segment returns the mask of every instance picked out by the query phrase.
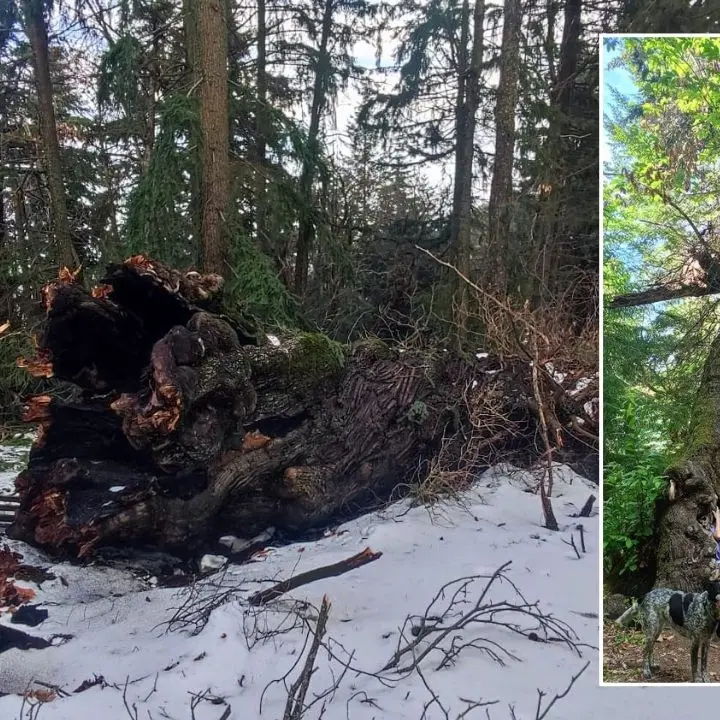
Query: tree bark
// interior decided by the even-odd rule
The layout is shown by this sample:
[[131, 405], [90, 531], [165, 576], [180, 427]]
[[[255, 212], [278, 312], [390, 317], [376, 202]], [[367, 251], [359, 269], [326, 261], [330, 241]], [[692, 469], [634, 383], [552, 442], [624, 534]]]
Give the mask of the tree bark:
[[300, 200], [302, 204], [300, 213], [295, 270], [295, 294], [302, 297], [305, 293], [309, 268], [309, 255], [315, 229], [315, 216], [313, 198], [313, 186], [317, 165], [319, 129], [321, 117], [326, 103], [328, 76], [330, 69], [330, 60], [328, 46], [333, 24], [334, 0], [325, 0], [323, 14], [321, 32], [314, 83], [306, 150], [300, 180]]
[[720, 496], [720, 334], [712, 344], [704, 369], [694, 407], [693, 423], [684, 457], [667, 470], [668, 492], [657, 502], [655, 532], [649, 544], [642, 552], [650, 558], [656, 586], [664, 586], [686, 591], [696, 591], [719, 573], [714, 559], [715, 543], [710, 534], [713, 514]]
[[201, 234], [202, 266], [205, 272], [225, 273], [229, 262], [230, 246], [226, 219], [230, 185], [229, 170], [229, 135], [226, 3], [222, 0], [199, 0], [198, 24], [200, 53], [200, 65], [202, 76], [200, 100], [200, 113], [202, 140], [202, 187]]
[[515, 118], [518, 99], [520, 30], [521, 26], [521, 0], [505, 0], [505, 4], [498, 90], [495, 111], [496, 129], [495, 156], [488, 209], [489, 233], [489, 250], [495, 258], [490, 267], [497, 270], [490, 279], [489, 285], [494, 286], [502, 295], [507, 289], [507, 263], [510, 224], [509, 207], [512, 200], [512, 174], [514, 163], [515, 131]]
[[[479, 102], [479, 85], [483, 54], [483, 29], [485, 9], [484, 0], [476, 0], [474, 5], [472, 50], [468, 62], [469, 0], [463, 0], [461, 39], [458, 67], [458, 88], [456, 102], [456, 140], [453, 209], [451, 228], [451, 244], [456, 267], [466, 276], [470, 275], [469, 265], [472, 222], [472, 187], [476, 115]], [[454, 296], [453, 311], [459, 342], [463, 341], [467, 323], [469, 295], [467, 285], [453, 273]]]
[[[187, 92], [189, 97], [197, 97], [202, 76], [200, 69], [199, 23], [198, 0], [183, 0], [183, 31], [185, 46], [186, 76]], [[190, 192], [189, 213], [196, 238], [201, 238], [201, 210], [202, 204], [200, 148], [202, 144], [202, 137], [195, 136], [190, 138], [190, 153], [193, 160], [189, 166], [190, 184]]]
[[79, 257], [73, 242], [70, 228], [65, 190], [62, 177], [62, 165], [56, 127], [52, 82], [50, 77], [49, 44], [42, 0], [23, 0], [22, 8], [24, 28], [31, 46], [34, 66], [35, 81], [38, 97], [40, 130], [42, 139], [47, 178], [51, 201], [51, 212], [55, 241], [56, 258], [59, 265], [73, 269], [80, 265]]
[[[568, 178], [577, 168], [577, 162], [574, 158], [578, 152], [572, 136], [579, 134], [572, 117], [572, 103], [577, 71], [580, 47], [582, 0], [569, 0], [564, 6], [564, 23], [557, 73], [552, 73], [553, 85], [550, 95], [550, 126], [547, 140], [542, 149], [543, 162], [538, 169], [540, 174], [535, 180], [543, 189], [537, 212], [536, 241], [530, 249], [534, 267], [528, 282], [538, 303], [542, 302], [543, 296], [548, 290], [552, 293], [567, 287], [567, 269], [578, 265], [577, 239], [572, 241], [573, 225], [577, 228], [578, 223], [567, 217], [568, 205], [576, 189], [568, 183]], [[554, 48], [554, 37], [548, 35], [548, 46]], [[555, 59], [550, 49], [548, 61], [554, 64]], [[554, 32], [554, 22], [548, 32]]]
[[276, 258], [267, 231], [266, 216], [266, 145], [265, 124], [267, 120], [267, 55], [266, 4], [265, 0], [257, 0], [257, 55], [256, 78], [255, 145], [255, 217], [256, 229], [259, 245], [269, 257]]
[[[36, 358], [19, 362], [34, 374], [76, 384], [77, 396], [63, 401], [42, 395], [29, 400], [25, 419], [41, 426], [27, 466], [16, 481], [21, 504], [9, 533], [55, 551], [84, 556], [100, 545], [150, 545], [185, 554], [226, 533], [251, 538], [270, 526], [291, 533], [326, 524], [375, 507], [423, 478], [441, 446], [448, 471], [478, 472], [509, 443], [530, 442], [536, 431], [535, 415], [528, 404], [529, 384], [527, 363], [484, 359], [468, 365], [451, 353], [399, 352], [373, 339], [346, 348], [320, 335], [304, 334], [284, 340], [280, 346], [258, 341], [238, 322], [217, 313], [222, 278], [175, 271], [141, 256], [110, 267], [102, 284], [89, 294], [66, 274], [43, 289], [42, 298], [47, 315]], [[498, 419], [485, 430], [469, 425], [468, 408], [482, 408], [486, 396]], [[462, 454], [468, 436], [475, 435], [472, 461]]]
[[642, 306], [664, 301], [688, 297], [701, 297], [720, 293], [720, 285], [695, 284], [679, 285], [672, 286], [658, 285], [639, 292], [616, 296], [609, 303], [610, 308], [624, 308]]

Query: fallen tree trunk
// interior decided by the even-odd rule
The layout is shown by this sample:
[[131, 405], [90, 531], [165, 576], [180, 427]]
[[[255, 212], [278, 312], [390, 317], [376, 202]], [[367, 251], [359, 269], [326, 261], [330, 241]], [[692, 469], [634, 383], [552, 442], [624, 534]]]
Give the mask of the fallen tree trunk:
[[[504, 369], [471, 367], [445, 352], [400, 352], [372, 339], [346, 348], [318, 334], [302, 334], [279, 343], [275, 338], [258, 338], [235, 321], [218, 313], [222, 278], [179, 272], [140, 256], [110, 267], [101, 287], [89, 294], [67, 273], [45, 287], [42, 300], [48, 315], [35, 359], [18, 361], [33, 374], [72, 382], [80, 389], [72, 401], [42, 396], [30, 399], [25, 420], [40, 423], [40, 434], [30, 453], [29, 465], [16, 480], [21, 504], [8, 535], [81, 557], [100, 545], [150, 545], [175, 552], [192, 551], [223, 533], [250, 538], [269, 526], [288, 531], [301, 531], [380, 504], [396, 490], [423, 478], [440, 447], [458, 463], [469, 431], [486, 443], [483, 458], [493, 458], [511, 442], [517, 446], [530, 441], [536, 428], [522, 380], [529, 377], [527, 363], [506, 363]], [[487, 427], [472, 427], [468, 411], [484, 404], [488, 407]], [[476, 457], [474, 470], [485, 461]]]

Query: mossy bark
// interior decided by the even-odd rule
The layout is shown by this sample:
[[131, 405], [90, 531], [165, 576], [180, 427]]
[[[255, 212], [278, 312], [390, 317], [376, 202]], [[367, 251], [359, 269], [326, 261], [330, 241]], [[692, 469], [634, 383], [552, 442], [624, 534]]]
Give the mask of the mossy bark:
[[658, 502], [656, 509], [656, 530], [654, 540], [657, 544], [655, 585], [694, 592], [718, 573], [714, 559], [715, 543], [710, 534], [713, 511], [720, 497], [720, 335], [712, 344], [703, 372], [695, 405], [693, 425], [690, 439], [683, 458], [668, 469], [668, 494]]
[[[80, 390], [71, 402], [43, 396], [30, 400], [26, 420], [40, 423], [41, 433], [31, 452], [28, 468], [16, 479], [22, 504], [10, 532], [13, 536], [73, 555], [88, 555], [98, 545], [143, 544], [175, 551], [192, 550], [224, 533], [249, 538], [271, 525], [291, 533], [330, 522], [381, 504], [423, 477], [441, 445], [447, 462], [458, 457], [470, 427], [466, 404], [480, 407], [487, 392], [506, 403], [506, 434], [489, 429], [482, 448], [490, 459], [511, 440], [532, 436], [535, 424], [523, 401], [524, 389], [517, 379], [525, 364], [480, 370], [445, 352], [399, 351], [375, 339], [345, 347], [319, 334], [305, 333], [276, 342], [245, 335], [226, 317], [210, 310], [220, 278], [179, 272], [139, 256], [109, 269], [104, 284], [90, 295], [66, 276], [43, 290], [47, 319], [36, 359], [25, 363], [34, 372], [74, 383]], [[470, 470], [483, 468], [480, 456]]]

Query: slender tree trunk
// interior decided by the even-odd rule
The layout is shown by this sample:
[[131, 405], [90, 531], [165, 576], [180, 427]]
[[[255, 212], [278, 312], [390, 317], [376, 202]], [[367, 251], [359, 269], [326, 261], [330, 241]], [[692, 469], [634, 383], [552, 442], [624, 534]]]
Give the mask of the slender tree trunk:
[[6, 194], [5, 183], [5, 177], [2, 153], [2, 146], [0, 140], [0, 252], [4, 251], [9, 239], [7, 229], [7, 223], [5, 207]]
[[12, 196], [13, 202], [13, 210], [15, 218], [15, 224], [16, 242], [17, 246], [20, 250], [27, 249], [27, 216], [25, 204], [24, 193], [21, 185], [19, 183]]
[[507, 289], [507, 267], [509, 224], [509, 208], [512, 198], [512, 177], [515, 141], [515, 117], [518, 98], [520, 31], [521, 25], [521, 0], [505, 0], [505, 5], [498, 91], [495, 110], [496, 131], [495, 158], [488, 209], [490, 253], [497, 259], [489, 266], [495, 270], [489, 282], [503, 294]]
[[201, 232], [202, 267], [205, 272], [225, 273], [229, 260], [229, 238], [226, 226], [226, 215], [229, 198], [229, 135], [226, 4], [223, 0], [199, 0], [200, 67], [202, 72], [201, 95], [202, 168], [202, 207]]
[[107, 191], [108, 205], [108, 214], [110, 227], [109, 232], [109, 236], [106, 241], [103, 251], [103, 259], [107, 261], [116, 261], [120, 258], [121, 252], [121, 239], [117, 219], [117, 205], [118, 191], [117, 184], [107, 147], [103, 144], [101, 152], [102, 164], [105, 176], [105, 183]]
[[[568, 0], [564, 8], [564, 23], [558, 66], [550, 96], [551, 112], [551, 123], [546, 144], [542, 151], [544, 160], [538, 181], [544, 186], [544, 192], [539, 204], [536, 241], [532, 251], [535, 261], [533, 293], [538, 302], [542, 302], [542, 295], [549, 290], [552, 294], [563, 291], [574, 278], [573, 268], [577, 266], [584, 252], [577, 244], [583, 241], [571, 237], [583, 237], [584, 233], [578, 231], [568, 207], [573, 203], [573, 188], [567, 181], [578, 165], [578, 146], [572, 136], [579, 134], [573, 116], [573, 101], [580, 49], [582, 0]], [[584, 307], [582, 301], [577, 307]]]
[[300, 194], [302, 206], [300, 217], [296, 254], [295, 277], [295, 293], [299, 296], [303, 296], [306, 288], [309, 265], [309, 255], [314, 233], [313, 186], [317, 164], [318, 140], [321, 115], [326, 103], [327, 83], [327, 75], [330, 69], [328, 45], [333, 23], [334, 0], [325, 0], [319, 49], [313, 92], [307, 148], [300, 180]]
[[[472, 188], [475, 126], [479, 99], [479, 86], [484, 44], [483, 29], [485, 10], [485, 0], [476, 0], [473, 13], [473, 33], [472, 48], [468, 59], [468, 41], [470, 17], [469, 0], [464, 0], [463, 7], [460, 54], [458, 71], [459, 75], [456, 105], [456, 138], [453, 214], [451, 226], [451, 242], [456, 267], [465, 275], [469, 275], [472, 216]], [[467, 324], [469, 298], [466, 284], [454, 276], [453, 281], [455, 288], [453, 302], [454, 318], [458, 333], [458, 341], [462, 344]]]
[[56, 245], [56, 258], [59, 265], [71, 268], [79, 266], [80, 262], [72, 240], [69, 223], [66, 197], [62, 176], [62, 169], [53, 102], [53, 90], [50, 76], [48, 38], [42, 0], [24, 0], [22, 8], [25, 31], [31, 46], [34, 65], [36, 87], [38, 96], [40, 130], [42, 139], [47, 178], [51, 201], [51, 216]]
[[151, 56], [148, 61], [149, 83], [147, 98], [147, 104], [142, 165], [142, 172], [146, 173], [150, 165], [154, 149], [156, 121], [156, 99], [159, 88], [159, 78], [158, 59], [160, 52], [160, 38], [158, 32], [158, 18], [154, 16], [152, 24], [153, 31]]
[[267, 58], [266, 41], [267, 37], [266, 24], [266, 5], [265, 0], [257, 0], [257, 53], [255, 135], [255, 217], [257, 237], [261, 248], [268, 255], [274, 257], [266, 225], [266, 147], [265, 124], [267, 116]]
[[[183, 19], [186, 61], [186, 74], [187, 92], [190, 97], [197, 98], [201, 81], [199, 36], [198, 25], [199, 21], [198, 0], [183, 0]], [[192, 161], [189, 166], [189, 176], [190, 196], [189, 211], [195, 242], [196, 257], [199, 257], [199, 239], [201, 235], [201, 197], [202, 193], [200, 175], [200, 152], [201, 138], [193, 134], [189, 139], [190, 151]]]
[[556, 84], [552, 94], [552, 102], [558, 106], [567, 117], [569, 112], [572, 98], [572, 91], [577, 70], [581, 44], [580, 40], [582, 0], [566, 0], [564, 11], [564, 25], [560, 56], [560, 65]]

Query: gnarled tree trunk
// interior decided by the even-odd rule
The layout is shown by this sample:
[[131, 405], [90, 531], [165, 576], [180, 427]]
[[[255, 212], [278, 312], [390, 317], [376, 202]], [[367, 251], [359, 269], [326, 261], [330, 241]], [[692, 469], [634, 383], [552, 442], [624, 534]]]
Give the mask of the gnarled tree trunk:
[[83, 557], [99, 545], [149, 545], [177, 552], [193, 550], [225, 533], [248, 538], [270, 526], [290, 532], [321, 525], [384, 502], [397, 490], [423, 478], [442, 444], [446, 458], [458, 458], [469, 429], [468, 406], [492, 408], [495, 420], [475, 429], [475, 470], [511, 442], [527, 442], [536, 428], [527, 400], [527, 362], [468, 366], [447, 352], [400, 352], [372, 339], [347, 348], [317, 334], [304, 334], [282, 341], [259, 340], [219, 312], [217, 299], [223, 278], [175, 271], [140, 255], [108, 269], [104, 284], [88, 293], [67, 274], [43, 288], [47, 318], [36, 359], [21, 361], [33, 373], [71, 382], [80, 388], [73, 401], [41, 396], [30, 399], [26, 420], [40, 423], [41, 433], [17, 482], [22, 505], [9, 532], [15, 537]]
[[695, 404], [694, 427], [685, 458], [668, 470], [668, 496], [658, 502], [656, 513], [656, 532], [654, 540], [657, 544], [655, 585], [695, 592], [718, 573], [714, 559], [715, 543], [710, 534], [713, 511], [720, 496], [720, 335], [713, 342], [707, 359]]

